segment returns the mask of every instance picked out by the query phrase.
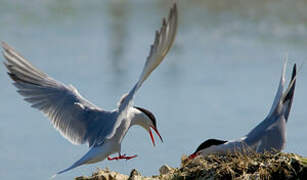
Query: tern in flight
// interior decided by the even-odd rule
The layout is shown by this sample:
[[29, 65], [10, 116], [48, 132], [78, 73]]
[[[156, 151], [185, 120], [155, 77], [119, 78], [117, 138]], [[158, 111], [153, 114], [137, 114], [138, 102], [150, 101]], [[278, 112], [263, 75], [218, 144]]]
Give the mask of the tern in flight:
[[[124, 94], [118, 103], [118, 107], [112, 111], [107, 111], [100, 108], [90, 102], [80, 95], [76, 88], [71, 85], [66, 85], [52, 78], [43, 72], [39, 70], [7, 44], [2, 42], [3, 54], [6, 60], [4, 63], [8, 70], [8, 74], [17, 88], [18, 93], [22, 95], [26, 101], [32, 104], [32, 107], [42, 111], [51, 121], [54, 127], [66, 138], [73, 144], [81, 144], [88, 143], [90, 149], [83, 157], [66, 169], [59, 172], [57, 174], [63, 173], [81, 165], [95, 163], [108, 158], [108, 160], [126, 159], [127, 160], [136, 157], [136, 155], [132, 156], [121, 155], [121, 143], [129, 128], [134, 125], [139, 125], [149, 132], [153, 145], [155, 144], [151, 129], [155, 131], [162, 141], [163, 141], [157, 129], [155, 117], [150, 111], [140, 107], [133, 106], [133, 101], [134, 95], [151, 73], [162, 61], [170, 49], [174, 41], [177, 29], [177, 9], [175, 3], [170, 10], [168, 18], [163, 20], [161, 30], [156, 32], [154, 42], [151, 46], [150, 52], [147, 58], [141, 74], [138, 80], [131, 90], [126, 94]], [[108, 156], [115, 153], [119, 153], [118, 157], [111, 158]]]
[[285, 81], [285, 75], [286, 63], [284, 63], [281, 77], [276, 95], [273, 104], [269, 113], [265, 119], [253, 129], [245, 136], [237, 140], [228, 141], [216, 139], [209, 139], [201, 143], [194, 153], [189, 156], [190, 159], [192, 159], [199, 155], [206, 156], [209, 154], [217, 153], [238, 152], [247, 152], [250, 150], [260, 153], [262, 153], [266, 151], [271, 152], [281, 151], [285, 147], [286, 139], [286, 125], [289, 115], [291, 108], [294, 93], [295, 89], [296, 77], [296, 65], [293, 66], [292, 77], [287, 89], [283, 92]]

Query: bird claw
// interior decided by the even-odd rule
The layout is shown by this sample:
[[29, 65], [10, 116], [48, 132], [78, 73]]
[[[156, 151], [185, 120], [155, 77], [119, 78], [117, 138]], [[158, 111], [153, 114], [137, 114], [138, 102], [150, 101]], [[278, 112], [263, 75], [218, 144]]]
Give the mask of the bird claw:
[[120, 155], [117, 157], [110, 158], [112, 157], [107, 157], [107, 158], [109, 161], [114, 160], [118, 160], [122, 159], [129, 160], [133, 158], [136, 158], [138, 156], [136, 155], [130, 156], [126, 156], [126, 154], [122, 155]]

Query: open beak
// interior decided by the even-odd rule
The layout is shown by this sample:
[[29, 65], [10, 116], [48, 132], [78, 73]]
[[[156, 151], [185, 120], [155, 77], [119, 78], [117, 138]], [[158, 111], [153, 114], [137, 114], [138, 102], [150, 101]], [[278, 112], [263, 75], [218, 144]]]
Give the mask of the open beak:
[[155, 146], [155, 142], [152, 132], [150, 128], [152, 128], [156, 133], [159, 137], [162, 142], [163, 142], [163, 140], [160, 134], [156, 128], [152, 126], [150, 126], [149, 131], [150, 136], [153, 144], [153, 146]]

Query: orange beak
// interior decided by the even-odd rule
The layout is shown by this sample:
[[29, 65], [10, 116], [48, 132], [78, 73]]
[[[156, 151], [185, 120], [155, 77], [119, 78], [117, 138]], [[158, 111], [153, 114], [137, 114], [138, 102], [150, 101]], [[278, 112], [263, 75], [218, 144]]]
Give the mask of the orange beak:
[[150, 126], [149, 131], [150, 136], [153, 144], [153, 146], [155, 146], [155, 142], [152, 132], [150, 128], [152, 128], [156, 133], [159, 137], [162, 142], [163, 142], [163, 140], [160, 134], [156, 128], [152, 126]]

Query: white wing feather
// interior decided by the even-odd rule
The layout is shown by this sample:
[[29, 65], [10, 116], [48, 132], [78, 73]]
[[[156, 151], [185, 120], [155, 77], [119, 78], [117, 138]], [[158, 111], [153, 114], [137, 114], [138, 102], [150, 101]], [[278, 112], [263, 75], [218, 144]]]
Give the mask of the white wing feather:
[[81, 96], [77, 90], [72, 86], [67, 86], [64, 84], [53, 79], [36, 68], [20, 55], [12, 48], [4, 42], [2, 44], [3, 50], [3, 54], [7, 61], [4, 63], [8, 70], [8, 73], [14, 82], [13, 84], [18, 88], [18, 93], [25, 97], [25, 101], [31, 103], [33, 108], [35, 108], [41, 111], [48, 116], [55, 128], [66, 138], [73, 144], [81, 144], [87, 142], [90, 146], [94, 143], [97, 136], [103, 137], [110, 133], [115, 123], [115, 118], [111, 119], [111, 113], [102, 110]]

